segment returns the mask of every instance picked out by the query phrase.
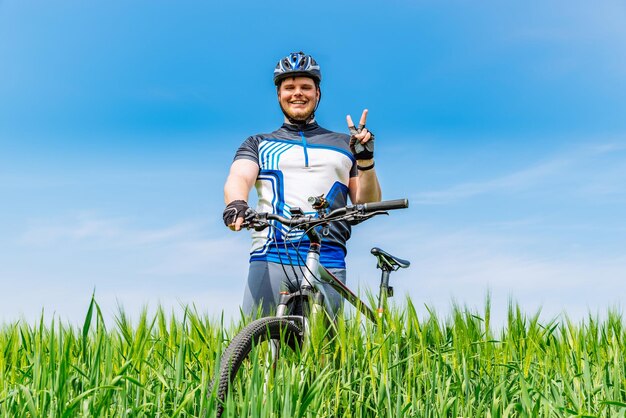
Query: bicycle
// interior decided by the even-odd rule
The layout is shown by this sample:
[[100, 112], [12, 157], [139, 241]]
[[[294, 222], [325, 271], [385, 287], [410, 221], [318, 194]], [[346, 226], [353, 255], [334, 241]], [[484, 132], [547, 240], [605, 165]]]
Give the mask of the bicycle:
[[[374, 323], [383, 318], [387, 299], [393, 296], [393, 287], [389, 286], [390, 273], [399, 269], [409, 267], [410, 262], [394, 256], [377, 247], [372, 248], [371, 252], [377, 259], [377, 268], [382, 269], [378, 300], [378, 305], [375, 311], [323, 266], [319, 261], [322, 238], [330, 222], [346, 220], [355, 225], [391, 210], [408, 208], [408, 199], [402, 199], [370, 203], [351, 205], [328, 212], [329, 202], [322, 196], [308, 198], [316, 215], [307, 215], [299, 208], [291, 208], [291, 218], [269, 213], [260, 213], [250, 210], [245, 217], [244, 228], [260, 230], [273, 226], [271, 220], [304, 232], [310, 242], [304, 266], [298, 290], [294, 292], [282, 292], [275, 316], [266, 317], [255, 320], [242, 329], [232, 340], [222, 355], [218, 376], [213, 380], [209, 392], [216, 389], [217, 407], [217, 418], [221, 416], [229, 387], [233, 382], [240, 368], [254, 347], [268, 340], [274, 361], [279, 354], [280, 342], [294, 350], [299, 350], [314, 319], [319, 317], [328, 318], [324, 303], [324, 295], [315, 285], [321, 281], [327, 283], [366, 317]], [[317, 229], [322, 226], [321, 234]]]

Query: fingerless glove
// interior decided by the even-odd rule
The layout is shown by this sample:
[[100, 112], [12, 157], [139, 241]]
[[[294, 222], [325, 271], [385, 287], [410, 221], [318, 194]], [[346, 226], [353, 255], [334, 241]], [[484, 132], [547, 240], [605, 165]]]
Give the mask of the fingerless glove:
[[245, 217], [245, 214], [249, 207], [246, 201], [242, 200], [234, 200], [228, 204], [224, 210], [223, 215], [223, 219], [225, 226], [233, 225], [238, 217]]
[[359, 126], [359, 129], [353, 126], [349, 128], [350, 130], [350, 148], [356, 160], [361, 160], [372, 159], [374, 155], [374, 142], [375, 136], [370, 130], [371, 137], [369, 141], [364, 144], [362, 144], [356, 139], [355, 135], [361, 132], [366, 126]]

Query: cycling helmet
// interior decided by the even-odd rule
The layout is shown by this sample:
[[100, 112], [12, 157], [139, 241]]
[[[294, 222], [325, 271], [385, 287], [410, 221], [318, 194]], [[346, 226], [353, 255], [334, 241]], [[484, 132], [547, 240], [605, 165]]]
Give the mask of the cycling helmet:
[[321, 74], [320, 67], [313, 58], [312, 56], [306, 55], [302, 51], [290, 53], [287, 57], [282, 59], [278, 62], [274, 71], [274, 82], [277, 87], [283, 79], [291, 77], [304, 76], [312, 78], [318, 86], [321, 80]]

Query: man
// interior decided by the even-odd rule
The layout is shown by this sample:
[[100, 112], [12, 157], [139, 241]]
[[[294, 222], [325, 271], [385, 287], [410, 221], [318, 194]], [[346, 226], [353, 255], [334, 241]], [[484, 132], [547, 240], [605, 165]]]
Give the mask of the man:
[[[354, 125], [349, 114], [346, 118], [351, 136], [326, 130], [317, 124], [314, 113], [321, 99], [321, 68], [310, 55], [299, 52], [291, 54], [279, 61], [274, 71], [274, 80], [277, 90], [278, 101], [284, 115], [284, 124], [277, 130], [269, 134], [259, 134], [247, 138], [237, 151], [224, 187], [225, 208], [223, 216], [225, 224], [232, 230], [239, 231], [243, 222], [250, 190], [255, 186], [258, 196], [257, 211], [276, 213], [290, 218], [290, 208], [299, 206], [305, 213], [313, 211], [307, 199], [312, 196], [324, 195], [330, 204], [330, 209], [346, 206], [348, 194], [353, 203], [381, 201], [381, 192], [374, 166], [373, 154], [374, 136], [365, 126], [368, 111], [364, 109], [358, 129]], [[306, 235], [298, 249], [298, 242], [302, 235], [277, 227], [254, 232], [247, 287], [244, 294], [243, 311], [247, 314], [255, 314], [260, 305], [263, 315], [267, 315], [277, 306], [280, 290], [296, 291], [301, 269], [290, 265], [303, 266], [308, 248]], [[345, 283], [346, 274], [345, 267], [346, 242], [350, 236], [350, 227], [345, 221], [331, 224], [329, 235], [324, 237], [320, 262]], [[321, 284], [329, 308], [336, 313], [341, 303], [339, 295], [327, 285]]]

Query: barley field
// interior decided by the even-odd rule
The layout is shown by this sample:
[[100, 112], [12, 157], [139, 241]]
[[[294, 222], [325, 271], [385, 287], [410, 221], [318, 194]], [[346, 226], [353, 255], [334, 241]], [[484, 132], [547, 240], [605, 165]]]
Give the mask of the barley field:
[[[297, 353], [283, 353], [286, 358], [268, 371], [262, 360], [250, 363], [229, 393], [224, 416], [237, 417], [626, 417], [626, 330], [621, 313], [609, 311], [602, 320], [592, 317], [577, 323], [564, 318], [541, 324], [538, 314], [527, 314], [511, 303], [506, 322], [497, 332], [490, 323], [489, 300], [481, 313], [454, 306], [445, 318], [432, 313], [422, 319], [409, 299], [402, 307], [390, 313], [385, 327], [369, 324], [354, 315], [338, 321], [333, 338], [312, 338], [308, 348]], [[177, 316], [158, 309], [153, 316], [145, 312], [138, 318], [129, 318], [121, 309], [110, 329], [105, 324], [97, 304], [93, 299], [82, 327], [72, 327], [56, 320], [31, 324], [20, 322], [5, 324], [0, 329], [0, 416], [5, 417], [211, 417], [215, 412], [214, 394], [209, 393], [209, 386], [224, 347], [245, 321], [230, 324], [198, 314], [191, 308]], [[255, 358], [264, 358], [254, 350]]]

